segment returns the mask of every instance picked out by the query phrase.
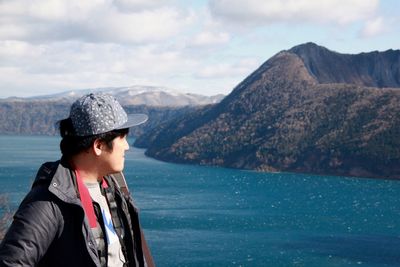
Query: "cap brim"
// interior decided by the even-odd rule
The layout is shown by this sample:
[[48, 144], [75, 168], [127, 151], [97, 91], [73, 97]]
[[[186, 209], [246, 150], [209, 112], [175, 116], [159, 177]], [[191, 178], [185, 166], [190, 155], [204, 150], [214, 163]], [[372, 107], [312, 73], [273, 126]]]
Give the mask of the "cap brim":
[[120, 126], [115, 129], [123, 129], [133, 127], [144, 123], [148, 120], [148, 116], [145, 114], [129, 114], [127, 115], [128, 119], [127, 122]]

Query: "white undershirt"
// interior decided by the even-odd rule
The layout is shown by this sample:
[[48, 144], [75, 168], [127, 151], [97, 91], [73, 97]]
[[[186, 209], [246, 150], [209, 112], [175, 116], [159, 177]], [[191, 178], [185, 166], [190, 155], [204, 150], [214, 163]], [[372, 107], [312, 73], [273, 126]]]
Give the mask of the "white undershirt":
[[[93, 201], [99, 204], [104, 222], [105, 228], [105, 233], [108, 246], [108, 267], [117, 267], [121, 266], [122, 267], [125, 261], [124, 255], [123, 255], [120, 242], [115, 230], [112, 222], [112, 218], [110, 213], [106, 198], [101, 194], [100, 185], [99, 183], [85, 183], [88, 190]], [[96, 240], [97, 244], [100, 240]]]

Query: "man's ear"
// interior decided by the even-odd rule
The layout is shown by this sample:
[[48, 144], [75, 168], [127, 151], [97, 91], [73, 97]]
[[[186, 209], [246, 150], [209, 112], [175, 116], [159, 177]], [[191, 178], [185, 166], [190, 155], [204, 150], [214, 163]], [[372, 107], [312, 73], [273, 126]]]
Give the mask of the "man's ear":
[[93, 144], [92, 147], [93, 150], [96, 156], [100, 156], [103, 151], [104, 145], [104, 143], [98, 139], [96, 139]]

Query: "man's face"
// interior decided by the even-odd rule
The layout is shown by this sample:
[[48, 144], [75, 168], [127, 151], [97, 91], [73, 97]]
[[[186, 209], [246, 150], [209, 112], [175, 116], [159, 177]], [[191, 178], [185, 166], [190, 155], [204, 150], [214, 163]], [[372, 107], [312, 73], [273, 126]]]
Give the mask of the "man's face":
[[103, 168], [106, 175], [109, 174], [113, 173], [120, 172], [123, 170], [124, 166], [125, 156], [125, 151], [129, 150], [129, 145], [126, 138], [126, 135], [120, 137], [116, 137], [112, 142], [113, 143], [113, 147], [114, 148], [110, 149], [105, 145], [104, 144], [104, 149], [101, 158], [102, 169]]

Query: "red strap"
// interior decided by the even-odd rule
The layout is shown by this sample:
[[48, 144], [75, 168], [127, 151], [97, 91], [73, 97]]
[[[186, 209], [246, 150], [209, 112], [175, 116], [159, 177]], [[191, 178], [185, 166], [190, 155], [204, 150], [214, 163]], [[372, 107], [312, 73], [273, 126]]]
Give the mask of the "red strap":
[[78, 190], [80, 195], [81, 202], [89, 222], [90, 227], [92, 228], [96, 228], [97, 224], [96, 216], [94, 210], [92, 200], [89, 192], [87, 188], [84, 184], [78, 170], [75, 170], [77, 181]]
[[102, 184], [101, 184], [104, 189], [108, 188], [109, 187], [107, 182], [103, 177], [102, 182]]

